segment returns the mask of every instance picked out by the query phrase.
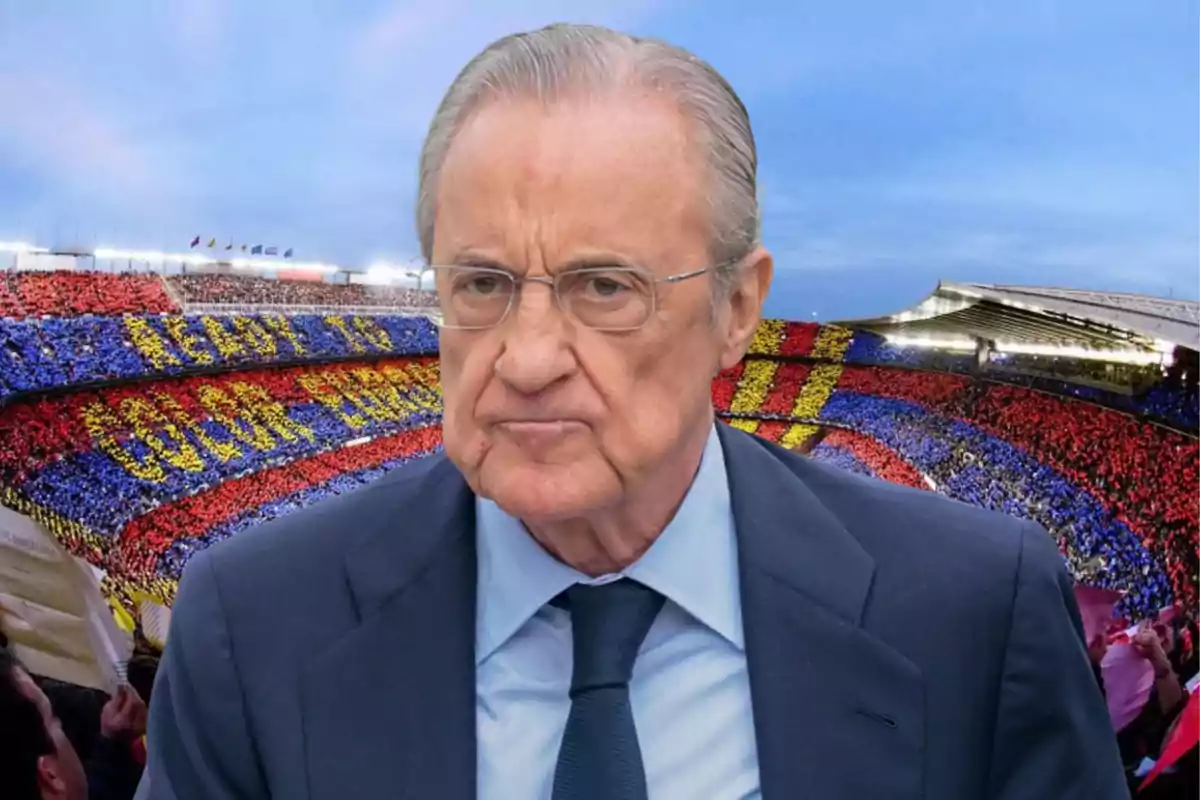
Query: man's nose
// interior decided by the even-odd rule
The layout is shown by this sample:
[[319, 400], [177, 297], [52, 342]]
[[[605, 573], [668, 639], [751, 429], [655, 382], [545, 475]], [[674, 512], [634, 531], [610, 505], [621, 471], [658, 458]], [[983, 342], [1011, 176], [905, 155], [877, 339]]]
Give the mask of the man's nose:
[[523, 286], [505, 323], [504, 350], [496, 365], [496, 375], [516, 392], [529, 395], [536, 394], [574, 373], [577, 363], [567, 340], [568, 334], [567, 323], [554, 298], [551, 287], [538, 283], [529, 282]]

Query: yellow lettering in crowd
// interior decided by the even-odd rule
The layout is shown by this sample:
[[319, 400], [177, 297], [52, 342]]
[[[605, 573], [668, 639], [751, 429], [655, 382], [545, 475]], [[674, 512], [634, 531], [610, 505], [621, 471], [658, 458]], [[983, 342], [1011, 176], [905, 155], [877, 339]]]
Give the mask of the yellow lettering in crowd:
[[357, 315], [354, 319], [354, 326], [363, 337], [380, 352], [389, 352], [392, 348], [392, 343], [389, 334], [374, 319]]
[[233, 319], [234, 329], [239, 333], [244, 342], [259, 355], [269, 357], [274, 357], [277, 349], [275, 340], [258, 322], [251, 318], [236, 315]]
[[278, 336], [288, 341], [296, 356], [302, 356], [306, 352], [296, 333], [292, 328], [288, 319], [282, 315], [271, 314], [260, 317], [261, 321]]
[[129, 315], [123, 317], [126, 327], [135, 346], [144, 357], [148, 359], [155, 369], [162, 369], [169, 365], [181, 365], [180, 360], [167, 349], [167, 342], [153, 329], [145, 318]]
[[224, 426], [240, 441], [261, 451], [268, 451], [276, 447], [276, 442], [269, 432], [252, 416], [245, 415], [239, 420], [238, 416], [242, 411], [235, 400], [219, 388], [212, 385], [202, 385], [197, 391], [197, 395], [202, 405], [212, 418]]
[[439, 393], [423, 385], [410, 371], [420, 365], [410, 365], [409, 371], [395, 365], [390, 365], [383, 368], [382, 373], [389, 383], [397, 388], [408, 403], [413, 404], [409, 407], [413, 412], [420, 409], [413, 401], [422, 402], [428, 407], [433, 408], [439, 407], [441, 403], [441, 398]]
[[437, 362], [429, 363], [413, 362], [407, 371], [402, 368], [386, 367], [383, 372], [388, 381], [398, 388], [405, 399], [417, 410], [438, 409], [442, 403], [439, 374]]
[[399, 419], [399, 413], [387, 406], [383, 399], [361, 383], [359, 377], [351, 372], [339, 371], [331, 371], [326, 373], [327, 380], [336, 388], [356, 407], [364, 412], [373, 419], [383, 421], [393, 421]]
[[[99, 400], [83, 408], [84, 423], [95, 445], [135, 477], [158, 484], [166, 480], [166, 466], [192, 473], [203, 472], [206, 466], [205, 452], [224, 462], [243, 456], [240, 446], [203, 425], [179, 400], [163, 392], [124, 397], [118, 411]], [[353, 429], [363, 429], [373, 421], [393, 422], [440, 404], [440, 393], [420, 381], [436, 380], [436, 364], [411, 363], [403, 365], [389, 364], [381, 369], [362, 367], [296, 374], [299, 385]], [[215, 423], [223, 426], [236, 441], [267, 453], [279, 446], [276, 437], [287, 442], [317, 440], [312, 429], [289, 416], [287, 409], [265, 386], [238, 380], [225, 389], [206, 383], [194, 389], [199, 404]], [[150, 450], [139, 456], [120, 440], [131, 433]]]
[[410, 371], [418, 383], [429, 388], [438, 388], [440, 385], [440, 362], [436, 361], [431, 361], [427, 362], [414, 362], [410, 367]]
[[241, 405], [244, 418], [256, 419], [267, 426], [286, 441], [296, 441], [298, 437], [306, 439], [311, 443], [315, 441], [315, 435], [312, 430], [290, 418], [282, 405], [272, 397], [265, 388], [259, 385], [245, 382], [236, 382], [231, 387], [234, 395]]
[[[169, 464], [179, 469], [190, 472], [200, 472], [204, 470], [204, 462], [197, 451], [180, 429], [160, 411], [144, 399], [139, 397], [129, 397], [121, 402], [120, 408], [123, 416], [132, 425], [135, 435], [149, 446], [154, 453]], [[174, 446], [169, 446], [158, 433], [166, 435]]]
[[[335, 413], [349, 426], [356, 429], [366, 427], [371, 420], [394, 421], [428, 408], [437, 408], [440, 404], [440, 394], [417, 384], [404, 368], [390, 364], [379, 371], [365, 366], [346, 371], [336, 370], [299, 375], [297, 380], [316, 400]], [[353, 407], [353, 411], [347, 408], [348, 404]]]
[[82, 414], [85, 426], [92, 440], [98, 448], [135, 477], [144, 480], [159, 483], [165, 480], [165, 473], [159, 461], [151, 454], [147, 454], [144, 459], [139, 460], [117, 441], [114, 433], [123, 427], [119, 419], [108, 406], [98, 400], [84, 407]]
[[359, 341], [359, 337], [349, 328], [344, 318], [334, 315], [328, 315], [323, 318], [325, 322], [339, 331], [346, 340], [352, 350], [356, 353], [362, 353], [366, 351], [365, 346]]
[[346, 411], [344, 407], [345, 397], [326, 379], [326, 373], [304, 373], [297, 376], [297, 380], [306, 391], [316, 400], [333, 412], [349, 426], [355, 429], [361, 429], [367, 425], [368, 420], [361, 415]]
[[243, 453], [233, 442], [219, 441], [214, 438], [172, 397], [164, 393], [158, 393], [154, 397], [158, 405], [176, 425], [192, 434], [201, 444], [208, 451], [224, 462], [240, 457]]
[[422, 399], [437, 406], [441, 404], [440, 365], [436, 360], [432, 362], [415, 362], [410, 366], [409, 371], [414, 382], [411, 386], [410, 393], [414, 396]]
[[244, 350], [240, 341], [216, 318], [209, 316], [201, 316], [201, 322], [210, 339], [222, 357], [228, 359], [233, 356], [243, 354]]
[[426, 383], [426, 377], [423, 369], [424, 365], [419, 362], [413, 361], [407, 363], [403, 366], [389, 367], [387, 371], [396, 375], [396, 380], [403, 380], [406, 385], [420, 385]]
[[181, 351], [196, 364], [203, 365], [211, 365], [214, 361], [213, 353], [203, 348], [204, 339], [190, 332], [187, 328], [187, 319], [182, 316], [174, 315], [163, 317], [162, 321], [167, 332], [179, 346]]
[[442, 393], [440, 378], [440, 361], [433, 361], [421, 365], [424, 375], [422, 382], [423, 387], [429, 392], [436, 402], [440, 404]]
[[381, 373], [390, 384], [399, 388], [407, 388], [413, 383], [413, 379], [406, 370], [402, 367], [394, 365], [385, 365], [380, 371]]
[[416, 411], [416, 406], [406, 398], [400, 392], [388, 379], [385, 375], [374, 369], [367, 367], [360, 367], [351, 371], [364, 393], [370, 395], [375, 401], [392, 410], [396, 419], [400, 419]]

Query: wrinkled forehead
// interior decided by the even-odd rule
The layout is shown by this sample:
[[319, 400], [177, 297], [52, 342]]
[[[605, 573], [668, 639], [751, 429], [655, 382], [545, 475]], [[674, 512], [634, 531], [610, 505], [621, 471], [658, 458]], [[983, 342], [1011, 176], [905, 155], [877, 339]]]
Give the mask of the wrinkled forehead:
[[460, 131], [448, 153], [440, 175], [433, 251], [435, 261], [450, 263], [463, 252], [482, 251], [515, 267], [553, 269], [556, 261], [576, 258], [580, 251], [617, 251], [651, 268], [669, 255], [678, 261], [681, 248], [705, 251], [709, 222], [704, 163], [690, 135], [691, 128], [673, 105], [658, 98], [625, 93], [543, 105], [534, 101], [496, 100], [482, 108]]

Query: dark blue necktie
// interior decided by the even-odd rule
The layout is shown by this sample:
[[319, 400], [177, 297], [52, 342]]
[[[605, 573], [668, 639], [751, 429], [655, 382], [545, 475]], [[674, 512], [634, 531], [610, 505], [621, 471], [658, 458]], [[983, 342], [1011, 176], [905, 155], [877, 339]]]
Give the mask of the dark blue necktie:
[[575, 585], [564, 593], [572, 620], [574, 661], [570, 697], [572, 702], [554, 774], [553, 800], [647, 800], [646, 779], [630, 703], [628, 686], [638, 651], [664, 601], [662, 594], [626, 578], [611, 583], [598, 586]]

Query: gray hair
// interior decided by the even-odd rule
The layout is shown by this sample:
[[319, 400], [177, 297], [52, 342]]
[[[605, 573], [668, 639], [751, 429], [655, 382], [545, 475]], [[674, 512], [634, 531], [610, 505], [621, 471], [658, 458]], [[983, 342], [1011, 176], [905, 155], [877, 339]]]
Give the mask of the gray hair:
[[431, 123], [420, 155], [417, 225], [423, 257], [431, 260], [439, 174], [455, 136], [483, 104], [498, 97], [529, 97], [552, 104], [570, 90], [608, 88], [632, 83], [666, 91], [692, 122], [708, 161], [712, 228], [708, 254], [715, 268], [717, 295], [724, 295], [733, 284], [735, 266], [761, 242], [761, 220], [756, 191], [757, 153], [747, 111], [730, 85], [713, 67], [686, 50], [657, 40], [635, 37], [598, 26], [558, 24], [530, 32], [509, 35], [492, 43], [463, 68], [447, 91]]

